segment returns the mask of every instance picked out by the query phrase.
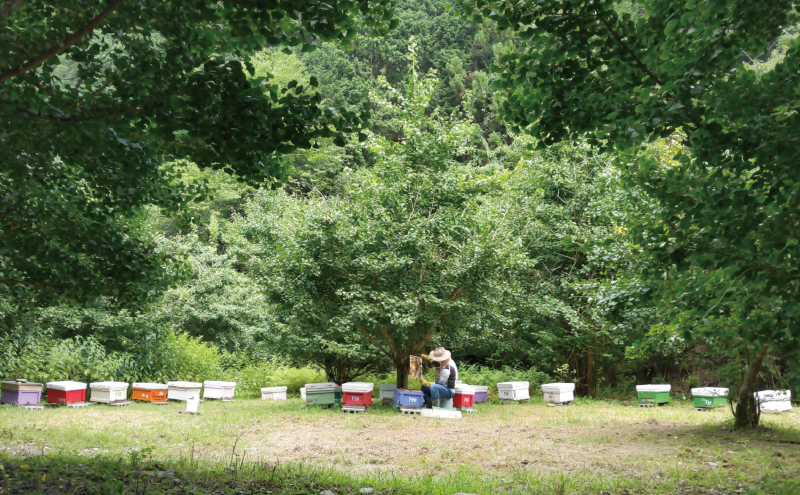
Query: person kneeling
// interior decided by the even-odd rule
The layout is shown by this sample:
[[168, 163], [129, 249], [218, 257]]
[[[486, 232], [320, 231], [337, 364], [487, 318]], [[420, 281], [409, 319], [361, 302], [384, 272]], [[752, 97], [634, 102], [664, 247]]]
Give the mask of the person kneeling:
[[435, 382], [431, 383], [423, 378], [421, 381], [425, 404], [429, 407], [440, 407], [440, 399], [450, 399], [454, 397], [454, 393], [455, 383], [458, 378], [458, 370], [456, 364], [451, 358], [451, 353], [441, 346], [433, 351], [428, 355], [422, 355], [424, 359], [431, 361], [436, 368], [435, 373]]

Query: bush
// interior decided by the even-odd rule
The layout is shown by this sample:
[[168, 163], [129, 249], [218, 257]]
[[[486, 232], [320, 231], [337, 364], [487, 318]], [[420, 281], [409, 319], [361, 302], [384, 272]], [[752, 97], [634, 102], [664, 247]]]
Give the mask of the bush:
[[[274, 386], [287, 386], [289, 392], [297, 393], [307, 383], [315, 383], [327, 381], [324, 373], [320, 368], [310, 365], [299, 368], [291, 366], [277, 359], [264, 360], [255, 362], [250, 359], [246, 359], [241, 356], [236, 356], [233, 360], [228, 356], [230, 368], [224, 372], [224, 379], [237, 382], [236, 393], [242, 397], [260, 397], [260, 388]], [[234, 365], [233, 361], [238, 361]]]
[[198, 337], [193, 337], [184, 332], [177, 332], [169, 331], [159, 335], [150, 335], [139, 341], [134, 343], [135, 350], [127, 367], [119, 374], [122, 381], [135, 382], [151, 381], [161, 383], [180, 380], [189, 381], [218, 380], [222, 374], [222, 367], [220, 357], [220, 351], [215, 345], [204, 342]]

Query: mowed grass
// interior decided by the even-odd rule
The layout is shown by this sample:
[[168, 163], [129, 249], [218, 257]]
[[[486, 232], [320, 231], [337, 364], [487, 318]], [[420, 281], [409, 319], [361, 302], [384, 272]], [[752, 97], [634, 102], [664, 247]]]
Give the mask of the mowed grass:
[[456, 420], [440, 420], [397, 414], [391, 406], [373, 406], [367, 414], [342, 414], [338, 408], [303, 408], [299, 398], [283, 402], [243, 400], [228, 403], [205, 401], [198, 416], [177, 413], [184, 404], [160, 406], [138, 403], [125, 407], [60, 408], [34, 412], [10, 407], [0, 409], [0, 448], [6, 457], [35, 456], [92, 457], [138, 459], [142, 452], [163, 463], [178, 462], [194, 466], [279, 466], [298, 469], [332, 486], [374, 486], [377, 493], [405, 490], [420, 493], [550, 493], [734, 493], [769, 480], [797, 479], [800, 468], [800, 414], [763, 415], [760, 431], [732, 432], [729, 409], [697, 413], [687, 401], [656, 408], [642, 408], [617, 402], [581, 401], [562, 407], [549, 407], [536, 398], [529, 403], [476, 405], [477, 412]]

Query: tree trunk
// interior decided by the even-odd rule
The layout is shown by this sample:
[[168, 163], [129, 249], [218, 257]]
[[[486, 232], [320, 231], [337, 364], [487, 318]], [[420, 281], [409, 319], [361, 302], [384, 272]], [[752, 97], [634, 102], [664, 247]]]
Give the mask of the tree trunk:
[[769, 350], [767, 346], [761, 353], [757, 354], [749, 364], [747, 371], [740, 388], [734, 415], [735, 419], [734, 428], [739, 429], [750, 427], [758, 427], [760, 413], [759, 407], [755, 399], [754, 394], [757, 390], [758, 376], [760, 372], [764, 358]]
[[410, 368], [410, 361], [408, 356], [405, 357], [395, 362], [396, 370], [396, 387], [402, 389], [408, 389], [408, 380]]

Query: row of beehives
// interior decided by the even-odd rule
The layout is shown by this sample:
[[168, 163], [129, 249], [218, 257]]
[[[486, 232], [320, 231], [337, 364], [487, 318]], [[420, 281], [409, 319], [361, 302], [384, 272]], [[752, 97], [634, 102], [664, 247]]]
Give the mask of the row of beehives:
[[[39, 405], [44, 393], [48, 404], [70, 404], [86, 402], [87, 383], [72, 381], [63, 381], [49, 382], [45, 385], [17, 380], [2, 382], [1, 387], [0, 403], [19, 405]], [[177, 381], [165, 384], [153, 383], [132, 383], [131, 400], [156, 403], [177, 400], [200, 399], [201, 388], [205, 399], [232, 399], [236, 384], [232, 382], [218, 381], [206, 381], [202, 383]], [[127, 401], [129, 384], [125, 382], [106, 381], [87, 384], [90, 396], [89, 402], [114, 403]]]
[[[728, 402], [729, 389], [721, 387], [703, 387], [690, 389], [694, 407], [700, 410], [706, 410], [726, 406]], [[762, 411], [779, 412], [791, 410], [791, 391], [769, 390], [755, 392], [754, 396]], [[670, 401], [671, 385], [667, 384], [659, 384], [657, 385], [637, 385], [637, 393], [640, 407], [653, 406], [666, 404]]]

